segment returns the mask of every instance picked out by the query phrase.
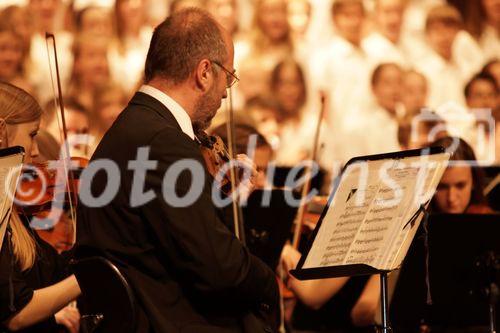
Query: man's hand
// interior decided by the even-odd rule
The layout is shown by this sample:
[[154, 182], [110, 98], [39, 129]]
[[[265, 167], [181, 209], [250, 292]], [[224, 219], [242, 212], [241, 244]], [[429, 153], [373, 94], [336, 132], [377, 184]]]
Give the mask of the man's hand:
[[78, 333], [80, 324], [80, 314], [77, 308], [73, 306], [69, 305], [55, 314], [55, 320], [57, 324], [62, 325], [67, 328], [70, 333]]
[[247, 155], [243, 154], [239, 154], [235, 157], [239, 165], [243, 170], [243, 176], [239, 185], [239, 189], [240, 199], [241, 200], [245, 201], [250, 195], [256, 187], [257, 184], [258, 172], [254, 163]]

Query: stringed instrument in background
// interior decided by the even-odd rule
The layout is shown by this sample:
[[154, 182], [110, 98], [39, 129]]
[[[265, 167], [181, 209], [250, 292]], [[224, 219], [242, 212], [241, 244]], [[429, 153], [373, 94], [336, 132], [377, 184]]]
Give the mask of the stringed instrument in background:
[[[87, 159], [79, 158], [70, 158], [68, 139], [58, 62], [55, 35], [46, 32], [46, 40], [48, 59], [52, 81], [56, 78], [56, 84], [53, 83], [54, 93], [54, 99], [59, 109], [61, 142], [63, 142], [60, 159], [56, 161], [47, 161], [26, 166], [27, 171], [21, 179], [16, 197], [20, 203], [17, 208], [24, 215], [32, 218], [30, 224], [36, 231], [41, 238], [50, 244], [59, 252], [68, 250], [73, 246], [75, 239], [76, 208], [78, 195], [78, 176], [88, 163]], [[52, 42], [52, 51], [54, 60], [55, 76], [53, 72], [49, 42]]]
[[[77, 202], [79, 180], [78, 176], [88, 163], [87, 159], [79, 158], [71, 158], [70, 163], [77, 163], [71, 168], [75, 171], [75, 178], [72, 180], [65, 179], [66, 175], [61, 161], [47, 161], [43, 163], [35, 163], [25, 166], [18, 185], [16, 193], [16, 207], [19, 213], [29, 217], [36, 217], [38, 220], [32, 223], [32, 226], [43, 240], [50, 244], [59, 252], [67, 250], [73, 246], [74, 224], [68, 211], [72, 207], [71, 203]], [[53, 220], [57, 217], [57, 221]]]
[[[326, 96], [320, 93], [320, 111], [318, 115], [314, 138], [310, 163], [305, 167], [304, 174], [305, 181], [301, 191], [300, 202], [296, 217], [293, 224], [293, 235], [291, 243], [292, 248], [298, 251], [303, 235], [312, 232], [320, 217], [322, 211], [321, 207], [326, 206], [327, 198], [323, 197], [316, 197], [309, 200], [308, 195], [311, 189], [311, 184], [313, 177], [312, 171], [313, 163], [317, 163], [321, 124], [326, 111]], [[296, 303], [295, 293], [286, 287], [286, 281], [288, 272], [284, 272], [283, 265], [278, 266], [278, 273], [280, 277], [279, 284], [281, 296], [283, 323], [289, 321]], [[317, 207], [313, 210], [309, 207]]]

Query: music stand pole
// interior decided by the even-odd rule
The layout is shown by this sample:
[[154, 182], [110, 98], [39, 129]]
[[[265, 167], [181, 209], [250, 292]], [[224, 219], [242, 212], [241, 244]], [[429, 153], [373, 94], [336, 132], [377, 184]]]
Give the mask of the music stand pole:
[[389, 324], [388, 315], [389, 310], [388, 299], [388, 272], [384, 271], [380, 273], [381, 289], [381, 305], [382, 327], [382, 333], [390, 333], [392, 330]]
[[489, 289], [489, 314], [490, 328], [489, 332], [492, 333], [496, 333], [496, 304], [498, 301], [499, 293], [499, 289], [497, 285], [494, 282], [490, 284]]

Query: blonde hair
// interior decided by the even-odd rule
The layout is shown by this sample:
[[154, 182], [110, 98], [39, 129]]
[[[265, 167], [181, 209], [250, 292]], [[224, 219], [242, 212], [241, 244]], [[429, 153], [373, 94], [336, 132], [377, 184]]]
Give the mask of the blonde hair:
[[[23, 90], [10, 84], [4, 82], [0, 82], [0, 146], [4, 148], [9, 146], [8, 140], [7, 125], [12, 125], [30, 122], [40, 119], [42, 112], [41, 108], [33, 97]], [[13, 253], [22, 271], [29, 269], [33, 266], [36, 256], [36, 244], [34, 239], [30, 233], [23, 224], [15, 208], [14, 207], [10, 219]]]

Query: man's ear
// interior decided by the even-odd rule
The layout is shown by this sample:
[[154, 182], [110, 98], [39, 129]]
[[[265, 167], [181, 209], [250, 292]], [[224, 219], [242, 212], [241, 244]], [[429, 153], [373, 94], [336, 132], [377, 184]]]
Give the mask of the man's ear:
[[198, 64], [195, 71], [195, 77], [196, 87], [202, 91], [203, 92], [205, 92], [209, 90], [211, 83], [213, 80], [212, 63], [207, 59], [202, 59]]

